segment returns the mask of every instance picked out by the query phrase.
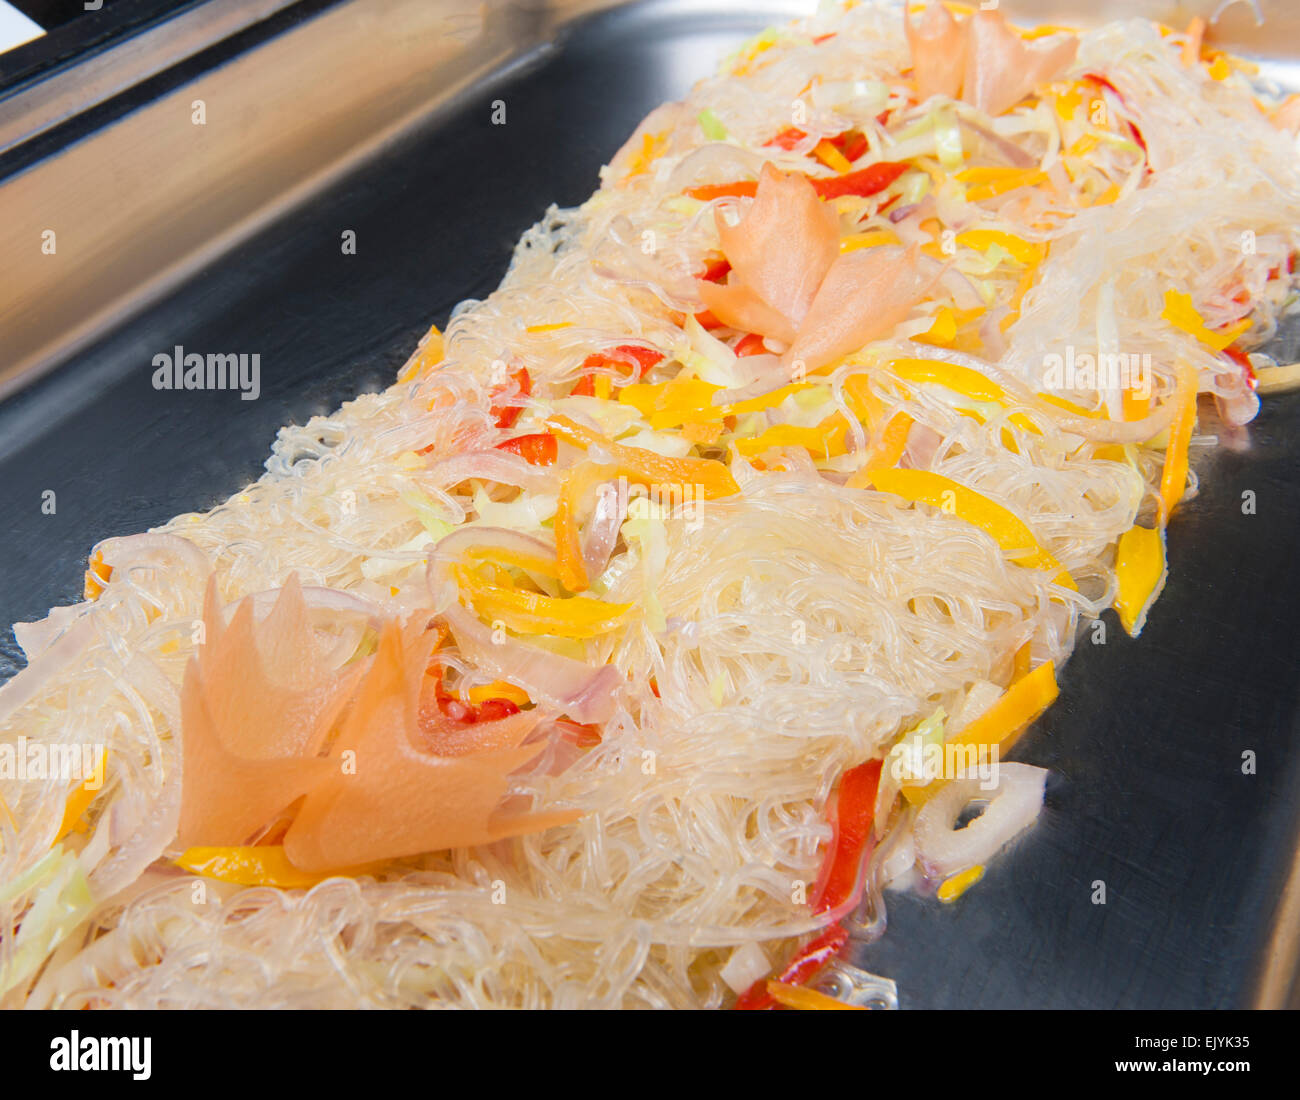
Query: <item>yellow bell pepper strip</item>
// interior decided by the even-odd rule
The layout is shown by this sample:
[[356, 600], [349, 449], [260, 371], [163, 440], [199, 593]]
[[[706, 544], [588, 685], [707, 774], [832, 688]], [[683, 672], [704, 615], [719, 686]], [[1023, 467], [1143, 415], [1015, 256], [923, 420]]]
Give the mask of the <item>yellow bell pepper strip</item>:
[[725, 415], [734, 416], [741, 416], [779, 406], [789, 397], [813, 387], [815, 383], [805, 381], [790, 383], [764, 395], [719, 407], [720, 411]]
[[1012, 682], [1016, 682], [1022, 679], [1029, 673], [1032, 650], [1032, 645], [1031, 641], [1026, 641], [1016, 652], [1013, 659]]
[[96, 550], [89, 560], [87, 569], [84, 576], [83, 599], [88, 600], [95, 600], [100, 596], [111, 579], [113, 568], [109, 565], [105, 564], [101, 552]]
[[491, 562], [500, 565], [517, 568], [532, 574], [553, 578], [558, 578], [556, 563], [542, 556], [499, 547], [479, 546], [466, 549], [463, 556], [468, 560], [475, 563]]
[[614, 629], [626, 619], [633, 604], [614, 604], [584, 596], [559, 599], [533, 592], [499, 586], [484, 580], [471, 570], [453, 566], [453, 572], [462, 594], [477, 613], [488, 621], [502, 621], [509, 629], [521, 634], [546, 634], [578, 639], [597, 637]]
[[840, 175], [844, 175], [851, 171], [852, 165], [842, 152], [828, 140], [823, 139], [814, 147], [813, 154], [817, 159]]
[[1047, 256], [1047, 245], [1029, 241], [1008, 232], [984, 229], [974, 229], [964, 231], [956, 236], [956, 244], [982, 252], [995, 244], [1001, 247], [1022, 265], [1032, 266], [1041, 263]]
[[713, 405], [713, 396], [723, 388], [696, 378], [659, 383], [639, 383], [626, 386], [619, 393], [619, 402], [636, 408], [646, 418], [652, 429], [658, 430], [705, 422], [719, 423], [729, 416], [741, 416], [778, 406], [790, 396], [814, 386], [812, 382], [793, 382], [757, 397], [725, 405]]
[[843, 382], [842, 391], [845, 403], [858, 419], [865, 424], [874, 432], [886, 411], [885, 403], [871, 391], [869, 378], [866, 373], [848, 375]]
[[966, 196], [968, 201], [975, 202], [999, 196], [1017, 188], [1036, 185], [1046, 180], [1048, 175], [1040, 169], [1024, 169], [997, 167], [971, 167], [958, 172], [955, 177], [957, 181], [971, 185]]
[[1168, 437], [1160, 485], [1160, 501], [1161, 523], [1167, 523], [1173, 509], [1184, 495], [1189, 467], [1188, 450], [1197, 415], [1198, 374], [1195, 367], [1180, 360], [1175, 365], [1176, 387], [1173, 399], [1175, 404], [1174, 413], [1168, 429]]
[[758, 398], [751, 398], [720, 406], [726, 416], [747, 416], [752, 412], [761, 412], [777, 406], [786, 399], [815, 386], [817, 382], [792, 382]]
[[780, 424], [772, 426], [757, 436], [735, 441], [739, 453], [746, 457], [757, 455], [772, 447], [803, 447], [816, 459], [825, 459], [846, 453], [845, 441], [849, 423], [841, 412], [835, 412], [813, 427]]
[[842, 154], [850, 164], [858, 160], [869, 151], [870, 143], [865, 134], [857, 128], [851, 128], [829, 139], [831, 145]]
[[827, 995], [805, 987], [769, 980], [766, 984], [767, 993], [778, 1003], [788, 1008], [802, 1010], [851, 1010], [866, 1011], [865, 1006], [847, 1004]]
[[1053, 24], [1042, 24], [1035, 27], [1027, 28], [1011, 27], [1022, 39], [1033, 40], [1043, 37], [1059, 34], [1079, 34], [1079, 28], [1073, 26]]
[[1164, 527], [1149, 528], [1134, 526], [1119, 537], [1117, 550], [1116, 567], [1118, 590], [1114, 605], [1122, 626], [1130, 636], [1137, 637], [1141, 632], [1148, 610], [1162, 590], [1167, 577], [1165, 535]]
[[[1014, 683], [983, 714], [947, 740], [947, 744], [989, 750], [996, 744], [1001, 756], [1012, 747], [1022, 732], [1055, 701], [1060, 692], [1054, 673], [1054, 662], [1049, 660], [1031, 671]], [[925, 804], [947, 781], [936, 779], [925, 785], [902, 785], [902, 792], [909, 802], [915, 805]]]
[[957, 331], [959, 327], [956, 314], [947, 306], [940, 306], [935, 315], [935, 321], [926, 331], [912, 338], [921, 343], [927, 343], [933, 347], [952, 347], [957, 338]]
[[870, 487], [874, 473], [879, 469], [897, 466], [905, 449], [909, 432], [914, 423], [913, 417], [904, 412], [899, 412], [892, 417], [874, 444], [864, 465], [845, 482], [847, 488], [857, 489]]
[[1054, 394], [1038, 393], [1037, 398], [1041, 401], [1064, 410], [1072, 415], [1094, 419], [1106, 419], [1105, 410], [1088, 409], [1066, 398]]
[[936, 313], [931, 328], [913, 338], [917, 341], [935, 346], [949, 347], [957, 337], [958, 329], [956, 318], [952, 309], [943, 305]]
[[398, 383], [406, 383], [426, 373], [443, 360], [445, 353], [445, 341], [442, 333], [436, 326], [432, 326], [420, 351], [400, 371], [397, 379]]
[[1116, 184], [1112, 184], [1097, 196], [1091, 205], [1095, 206], [1108, 205], [1115, 203], [1119, 199], [1121, 192], [1121, 188]]
[[888, 361], [887, 368], [906, 381], [921, 384], [927, 383], [940, 385], [974, 400], [1006, 404], [1009, 399], [1004, 389], [981, 373], [971, 368], [938, 360], [915, 358], [902, 358]]
[[678, 427], [685, 423], [709, 420], [721, 420], [724, 414], [722, 407], [712, 405], [712, 396], [722, 388], [699, 379], [676, 379], [662, 383], [638, 383], [623, 387], [619, 393], [619, 403], [635, 407], [647, 420], [652, 429], [659, 430]]
[[1012, 512], [979, 493], [944, 476], [923, 470], [881, 469], [873, 471], [872, 480], [876, 488], [915, 503], [923, 503], [948, 511], [985, 531], [1019, 564], [1027, 568], [1058, 570], [1054, 582], [1077, 592], [1077, 585], [1055, 557], [1039, 544], [1028, 526]]
[[1151, 394], [1140, 395], [1134, 387], [1125, 385], [1121, 392], [1123, 418], [1127, 421], [1140, 420], [1149, 415], [1151, 410]]
[[[87, 789], [84, 780], [74, 787], [66, 800], [63, 818], [53, 843], [55, 846], [73, 831], [83, 831], [85, 827], [80, 824], [83, 816], [103, 787], [102, 782], [93, 789]], [[104, 771], [100, 778], [107, 773], [107, 750], [105, 750], [103, 760]]]
[[1094, 134], [1085, 134], [1064, 152], [1066, 157], [1078, 157], [1083, 156], [1100, 146], [1100, 141]]
[[1082, 104], [1083, 95], [1080, 89], [1081, 85], [1077, 82], [1064, 82], [1050, 85], [1054, 108], [1061, 121], [1068, 122], [1072, 120], [1077, 109]]
[[1206, 27], [1206, 20], [1199, 15], [1192, 18], [1188, 26], [1184, 43], [1181, 52], [1181, 61], [1184, 67], [1190, 68], [1196, 65], [1199, 60]]
[[944, 880], [938, 889], [937, 894], [938, 900], [945, 903], [952, 903], [972, 886], [983, 878], [986, 868], [982, 865], [977, 865], [957, 873]]
[[722, 422], [713, 422], [693, 421], [683, 424], [681, 431], [681, 438], [692, 444], [714, 445], [718, 441], [725, 429]]
[[1193, 336], [1217, 352], [1223, 351], [1251, 326], [1248, 318], [1217, 332], [1208, 328], [1199, 312], [1195, 309], [1190, 295], [1170, 288], [1164, 295], [1164, 307], [1160, 316], [1177, 328]]
[[[973, 400], [1008, 405], [1013, 400], [1001, 386], [972, 368], [937, 360], [917, 358], [903, 358], [889, 361], [888, 368], [903, 380], [918, 384], [937, 384]], [[1033, 434], [1042, 435], [1041, 430], [1024, 414], [1016, 413], [1010, 419], [1013, 424]]]
[[628, 172], [624, 177], [624, 181], [647, 172], [654, 161], [660, 156], [667, 144], [669, 131], [662, 131], [655, 133], [644, 133], [642, 139], [642, 146], [631, 159]]
[[916, 341], [938, 347], [967, 349], [973, 351], [981, 343], [977, 333], [963, 331], [970, 323], [987, 312], [987, 307], [980, 306], [965, 310], [956, 309], [948, 306], [942, 306], [936, 313], [930, 329], [914, 337]]
[[590, 373], [585, 373], [570, 393], [575, 396], [585, 396], [594, 397], [600, 400], [610, 400], [614, 388], [609, 377], [605, 375], [597, 375]]
[[915, 422], [909, 413], [899, 412], [893, 416], [884, 429], [872, 453], [870, 464], [876, 467], [893, 467], [898, 465], [906, 447], [909, 433]]
[[617, 475], [617, 467], [583, 461], [570, 470], [563, 480], [554, 519], [554, 527], [557, 549], [557, 577], [570, 592], [578, 593], [586, 590], [589, 585], [581, 544], [578, 511], [586, 494], [594, 486], [610, 480]]
[[480, 685], [470, 688], [468, 693], [469, 703], [477, 705], [491, 700], [506, 699], [520, 708], [532, 702], [526, 691], [516, 685], [500, 680], [496, 680], [484, 685]]
[[326, 874], [302, 872], [291, 863], [280, 845], [256, 846], [208, 847], [192, 847], [184, 851], [176, 861], [178, 866], [204, 877], [244, 886], [272, 886], [282, 888], [308, 888], [328, 878], [340, 875], [353, 876], [373, 871], [379, 864], [343, 869]]
[[561, 439], [584, 450], [597, 445], [611, 456], [614, 473], [649, 487], [658, 486], [662, 494], [674, 486], [695, 485], [704, 498], [710, 500], [733, 495], [740, 490], [725, 464], [714, 459], [665, 457], [649, 450], [614, 443], [598, 432], [583, 426], [563, 415], [554, 415], [546, 423], [547, 428]]
[[1033, 285], [1036, 269], [1033, 265], [1023, 271], [1020, 277], [1008, 303], [1008, 311], [999, 324], [1001, 331], [1006, 332], [1009, 327], [1019, 319], [1024, 298]]
[[849, 235], [840, 240], [840, 253], [846, 253], [860, 249], [882, 245], [899, 244], [900, 240], [893, 231], [885, 229], [877, 229]]

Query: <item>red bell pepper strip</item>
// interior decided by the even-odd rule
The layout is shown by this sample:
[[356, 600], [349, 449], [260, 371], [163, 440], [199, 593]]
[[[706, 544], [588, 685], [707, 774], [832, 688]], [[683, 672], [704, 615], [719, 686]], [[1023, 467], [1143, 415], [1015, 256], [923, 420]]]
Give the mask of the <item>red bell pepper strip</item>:
[[[853, 172], [831, 177], [807, 177], [819, 197], [828, 199], [849, 195], [868, 197], [886, 189], [910, 166], [906, 163], [882, 161]], [[708, 184], [686, 189], [686, 195], [706, 202], [721, 197], [754, 197], [757, 192], [757, 181], [748, 180], [722, 184]]]
[[[867, 151], [869, 144], [868, 139], [860, 130], [850, 129], [830, 138], [829, 141], [851, 162], [859, 158]], [[788, 126], [764, 143], [765, 147], [779, 147], [788, 151], [793, 149], [808, 136], [806, 132], [796, 127]]]
[[762, 336], [756, 333], [748, 333], [739, 340], [733, 348], [734, 353], [738, 358], [767, 353], [767, 349]]
[[764, 143], [766, 147], [777, 146], [788, 151], [793, 149], [797, 144], [806, 139], [807, 134], [797, 127], [789, 126], [782, 130], [775, 136]]
[[583, 367], [588, 370], [611, 367], [626, 366], [633, 366], [637, 373], [637, 379], [642, 378], [656, 365], [664, 359], [663, 352], [634, 345], [620, 345], [607, 352], [597, 352], [590, 355], [583, 361]]
[[664, 354], [656, 350], [634, 345], [618, 345], [610, 353], [596, 353], [590, 356], [584, 361], [584, 365], [590, 367], [594, 365], [616, 365], [630, 361], [635, 364], [638, 372], [638, 378], [642, 378], [656, 365], [664, 359]]
[[591, 724], [581, 724], [566, 718], [560, 718], [555, 721], [556, 726], [560, 731], [562, 738], [579, 748], [591, 748], [602, 743], [602, 729], [599, 725]]
[[1088, 72], [1083, 75], [1083, 79], [1094, 83], [1112, 92], [1124, 103], [1124, 98], [1121, 92], [1106, 77], [1094, 72]]
[[720, 184], [707, 184], [689, 188], [685, 192], [688, 196], [703, 201], [710, 201], [717, 198], [726, 197], [755, 197], [757, 190], [757, 181], [749, 180]]
[[[498, 406], [494, 404], [491, 411], [495, 414], [495, 425], [500, 428], [507, 428], [512, 427], [522, 413], [522, 406]], [[510, 376], [515, 381], [519, 397], [528, 397], [531, 393], [531, 378], [526, 368], [522, 368]], [[508, 392], [509, 386], [500, 386], [493, 389], [493, 396], [499, 396]]]
[[475, 708], [475, 721], [490, 721], [510, 716], [519, 713], [520, 707], [511, 700], [503, 698], [492, 698], [484, 701]]
[[848, 195], [868, 197], [887, 189], [910, 165], [900, 162], [881, 161], [859, 170], [839, 176], [811, 179], [812, 184], [820, 197], [827, 199]]
[[732, 264], [724, 257], [719, 257], [707, 261], [704, 271], [697, 277], [705, 281], [716, 282], [729, 272]]
[[873, 817], [882, 764], [877, 759], [850, 769], [841, 777], [832, 813], [834, 833], [832, 844], [812, 894], [811, 903], [814, 912], [820, 914], [835, 910], [852, 908], [861, 897], [864, 885], [862, 877], [863, 868], [874, 846]]
[[[1123, 103], [1127, 105], [1124, 95], [1108, 79], [1096, 73], [1090, 72], [1083, 75], [1083, 79], [1091, 82], [1111, 92]], [[1127, 126], [1135, 143], [1139, 145], [1146, 159], [1146, 172], [1151, 175], [1153, 171], [1150, 164], [1148, 147], [1145, 139], [1140, 130], [1133, 122], [1125, 120]]]
[[435, 686], [435, 697], [438, 710], [446, 717], [454, 721], [468, 724], [499, 719], [518, 713], [520, 708], [511, 700], [503, 698], [487, 699], [476, 707], [448, 693], [444, 686], [441, 672], [439, 669]]
[[497, 444], [496, 448], [522, 457], [529, 465], [540, 466], [552, 466], [557, 459], [558, 447], [556, 438], [549, 433], [533, 433], [515, 437]]
[[[583, 361], [583, 367], [586, 372], [571, 391], [573, 395], [596, 396], [593, 372], [602, 368], [631, 366], [634, 370], [636, 379], [641, 379], [656, 365], [665, 358], [662, 352], [635, 345], [619, 345], [609, 351], [592, 353]], [[729, 269], [729, 264], [724, 259], [725, 268]]]
[[857, 160], [867, 151], [869, 144], [867, 137], [860, 130], [851, 129], [830, 140], [838, 148], [848, 161], [852, 162]]
[[[801, 985], [814, 976], [834, 957], [848, 940], [848, 932], [838, 925], [827, 930], [797, 953], [775, 980], [789, 985]], [[767, 991], [767, 979], [760, 979], [738, 998], [734, 1008], [738, 1010], [757, 1010], [774, 1009], [777, 1003]]]

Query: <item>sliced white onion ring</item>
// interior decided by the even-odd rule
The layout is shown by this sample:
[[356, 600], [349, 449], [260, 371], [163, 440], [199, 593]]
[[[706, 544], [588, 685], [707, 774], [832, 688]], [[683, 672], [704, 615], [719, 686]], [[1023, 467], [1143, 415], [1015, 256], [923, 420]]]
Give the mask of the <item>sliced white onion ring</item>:
[[470, 546], [496, 545], [534, 555], [553, 556], [554, 549], [539, 539], [503, 528], [475, 527], [457, 531], [441, 539], [430, 558], [426, 578], [437, 612], [445, 616], [461, 654], [480, 671], [523, 687], [534, 701], [544, 703], [582, 724], [608, 721], [616, 706], [615, 690], [624, 682], [615, 665], [594, 666], [505, 637], [499, 641], [475, 615], [460, 604], [448, 569]]
[[507, 528], [488, 526], [469, 525], [451, 532], [438, 541], [428, 559], [427, 575], [429, 587], [434, 599], [434, 610], [440, 612], [448, 605], [456, 602], [458, 590], [450, 576], [450, 567], [461, 560], [469, 549], [479, 547], [497, 548], [512, 554], [550, 559], [555, 557], [555, 547], [544, 540]]
[[[950, 781], [924, 805], [917, 817], [914, 833], [919, 861], [930, 878], [942, 878], [985, 862], [1036, 819], [1042, 807], [1047, 770], [1019, 763], [998, 763], [995, 783], [991, 789], [982, 789], [980, 780], [972, 777]], [[985, 800], [989, 802], [982, 815], [960, 829], [953, 828], [962, 812], [970, 803]]]
[[614, 664], [595, 668], [582, 662], [527, 645], [508, 637], [498, 643], [493, 640], [492, 632], [469, 611], [455, 602], [443, 612], [462, 654], [479, 669], [524, 688], [534, 701], [544, 703], [581, 724], [606, 722], [614, 713], [616, 702], [615, 692], [623, 680]]

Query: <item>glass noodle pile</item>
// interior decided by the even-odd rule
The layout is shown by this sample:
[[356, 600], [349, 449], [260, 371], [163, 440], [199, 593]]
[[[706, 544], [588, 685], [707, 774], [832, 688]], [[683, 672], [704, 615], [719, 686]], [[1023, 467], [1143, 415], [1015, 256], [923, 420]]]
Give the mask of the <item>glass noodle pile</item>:
[[[899, 5], [860, 3], [759, 35], [682, 100], [651, 112], [579, 209], [551, 211], [522, 238], [502, 287], [431, 332], [392, 387], [280, 433], [262, 479], [214, 509], [94, 549], [84, 602], [16, 630], [31, 663], [0, 692], [0, 745], [106, 745], [105, 783], [95, 792], [61, 778], [0, 777], [0, 1004], [37, 1006], [484, 1006], [723, 1007], [837, 921], [878, 934], [883, 886], [963, 884], [1040, 810], [1042, 770], [1004, 763], [990, 809], [966, 830], [951, 828], [970, 788], [917, 778], [902, 746], [978, 735], [1004, 748], [1048, 702], [1081, 625], [1113, 606], [1134, 632], [1163, 581], [1164, 525], [1194, 483], [1196, 396], [1230, 428], [1256, 415], [1258, 382], [1286, 372], [1259, 352], [1291, 301], [1300, 207], [1293, 106], [1259, 87], [1250, 67], [1185, 33], [1134, 20], [1084, 32], [1017, 32], [996, 14], [932, 8], [906, 28]], [[845, 777], [889, 755], [846, 889], [826, 885]], [[1090, 358], [1118, 355], [1151, 373], [1089, 371]]]

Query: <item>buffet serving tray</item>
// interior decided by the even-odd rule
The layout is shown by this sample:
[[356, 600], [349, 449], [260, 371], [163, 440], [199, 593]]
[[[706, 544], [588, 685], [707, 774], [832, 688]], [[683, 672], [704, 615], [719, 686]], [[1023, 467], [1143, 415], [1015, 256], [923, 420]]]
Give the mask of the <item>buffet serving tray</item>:
[[[578, 204], [596, 187], [598, 170], [653, 105], [682, 94], [730, 48], [800, 5], [657, 0], [635, 3], [474, 3], [469, 0], [353, 0], [310, 7], [236, 49], [198, 55], [164, 72], [78, 104], [64, 99], [53, 122], [39, 84], [0, 101], [0, 513], [0, 621], [31, 620], [79, 597], [85, 555], [94, 542], [214, 505], [260, 474], [276, 429], [388, 384], [430, 322], [443, 323], [458, 300], [487, 295], [503, 275], [514, 241], [551, 203]], [[1300, 924], [1300, 630], [1296, 543], [1300, 522], [1300, 395], [1268, 399], [1240, 449], [1220, 449], [1199, 464], [1202, 490], [1169, 528], [1170, 580], [1137, 643], [1108, 615], [1105, 645], [1084, 637], [1061, 677], [1061, 698], [1017, 747], [1017, 757], [1051, 769], [1044, 815], [956, 905], [888, 892], [888, 931], [879, 942], [853, 947], [853, 962], [896, 981], [903, 1008], [1196, 1008], [1295, 1005]], [[1217, 41], [1260, 61], [1267, 76], [1299, 88], [1300, 14], [1277, 0], [1258, 29], [1246, 4], [1231, 6], [1216, 29]], [[152, 357], [175, 348], [260, 355], [260, 393], [154, 391]], [[1013, 17], [1082, 24], [1138, 10], [1183, 26], [1196, 4], [1006, 2]], [[0, 678], [23, 664], [9, 630], [0, 642]], [[56, 254], [40, 251], [44, 230], [56, 230]], [[356, 255], [339, 248], [344, 231], [356, 233]], [[506, 103], [506, 125], [491, 122], [496, 100]], [[1242, 774], [1244, 752], [1255, 753], [1255, 774]], [[202, 99], [207, 122], [191, 118]]]

